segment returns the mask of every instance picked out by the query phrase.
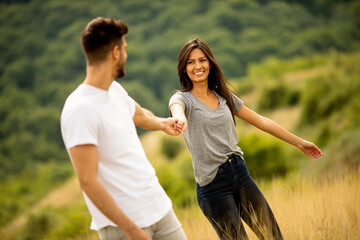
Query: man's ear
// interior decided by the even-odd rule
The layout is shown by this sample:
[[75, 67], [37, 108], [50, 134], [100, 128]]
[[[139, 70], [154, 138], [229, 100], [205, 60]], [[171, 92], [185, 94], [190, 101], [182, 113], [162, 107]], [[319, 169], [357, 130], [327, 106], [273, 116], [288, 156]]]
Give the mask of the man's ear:
[[119, 59], [121, 54], [120, 53], [120, 49], [119, 45], [115, 45], [113, 48], [111, 53], [113, 58], [116, 60], [117, 60]]

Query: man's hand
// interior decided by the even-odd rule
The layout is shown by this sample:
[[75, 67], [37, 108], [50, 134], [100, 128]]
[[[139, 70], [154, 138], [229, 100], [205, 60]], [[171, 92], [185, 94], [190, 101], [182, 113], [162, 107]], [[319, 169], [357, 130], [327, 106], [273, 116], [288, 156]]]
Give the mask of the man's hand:
[[136, 227], [136, 228], [131, 229], [130, 231], [126, 231], [125, 233], [128, 240], [151, 240], [151, 238], [141, 229]]
[[80, 145], [70, 148], [70, 155], [75, 167], [81, 188], [100, 211], [107, 217], [121, 228], [129, 239], [149, 240], [150, 238], [146, 235], [144, 231], [137, 227], [135, 223], [129, 218], [124, 213], [116, 203], [104, 186], [99, 182], [97, 177], [98, 169], [98, 150], [97, 146], [90, 144]]
[[164, 128], [162, 130], [167, 134], [172, 136], [176, 136], [183, 133], [185, 130], [181, 130], [184, 128], [184, 122], [176, 118], [168, 117], [170, 118], [167, 118], [163, 119], [162, 123], [164, 124]]

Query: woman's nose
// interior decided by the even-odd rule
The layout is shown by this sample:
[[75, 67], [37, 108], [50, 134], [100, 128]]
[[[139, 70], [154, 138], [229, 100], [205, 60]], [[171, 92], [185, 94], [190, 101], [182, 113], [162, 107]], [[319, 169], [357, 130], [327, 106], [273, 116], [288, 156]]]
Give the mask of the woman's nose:
[[195, 69], [198, 69], [202, 67], [200, 63], [200, 62], [197, 61], [195, 64]]

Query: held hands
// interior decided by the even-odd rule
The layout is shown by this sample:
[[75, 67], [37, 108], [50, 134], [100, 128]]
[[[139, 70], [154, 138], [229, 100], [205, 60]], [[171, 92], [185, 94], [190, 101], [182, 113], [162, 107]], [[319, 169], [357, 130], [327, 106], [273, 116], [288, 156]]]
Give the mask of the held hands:
[[184, 119], [178, 118], [176, 121], [175, 126], [174, 126], [176, 131], [180, 133], [181, 134], [183, 134], [187, 128], [187, 123], [186, 119]]
[[320, 149], [314, 144], [310, 142], [303, 140], [301, 144], [298, 147], [298, 148], [311, 158], [319, 159], [322, 155], [322, 153]]
[[177, 118], [169, 117], [171, 118], [165, 118], [163, 122], [165, 127], [164, 127], [163, 131], [169, 135], [176, 136], [184, 133], [187, 127], [187, 125], [186, 120], [184, 120]]

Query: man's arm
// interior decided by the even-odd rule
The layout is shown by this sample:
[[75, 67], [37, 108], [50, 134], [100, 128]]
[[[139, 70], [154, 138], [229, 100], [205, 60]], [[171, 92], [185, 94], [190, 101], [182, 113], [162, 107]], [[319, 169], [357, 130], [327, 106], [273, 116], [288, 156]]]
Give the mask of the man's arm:
[[140, 127], [147, 130], [161, 130], [170, 135], [178, 135], [181, 133], [175, 129], [176, 123], [179, 121], [175, 118], [161, 118], [154, 115], [153, 113], [146, 109], [141, 107], [137, 102], [136, 104], [136, 108], [133, 120], [136, 126]]
[[150, 238], [127, 217], [115, 202], [111, 195], [97, 179], [98, 161], [98, 153], [96, 145], [79, 145], [70, 149], [70, 155], [74, 165], [81, 188], [100, 211], [123, 230], [129, 239], [136, 239], [149, 240]]

